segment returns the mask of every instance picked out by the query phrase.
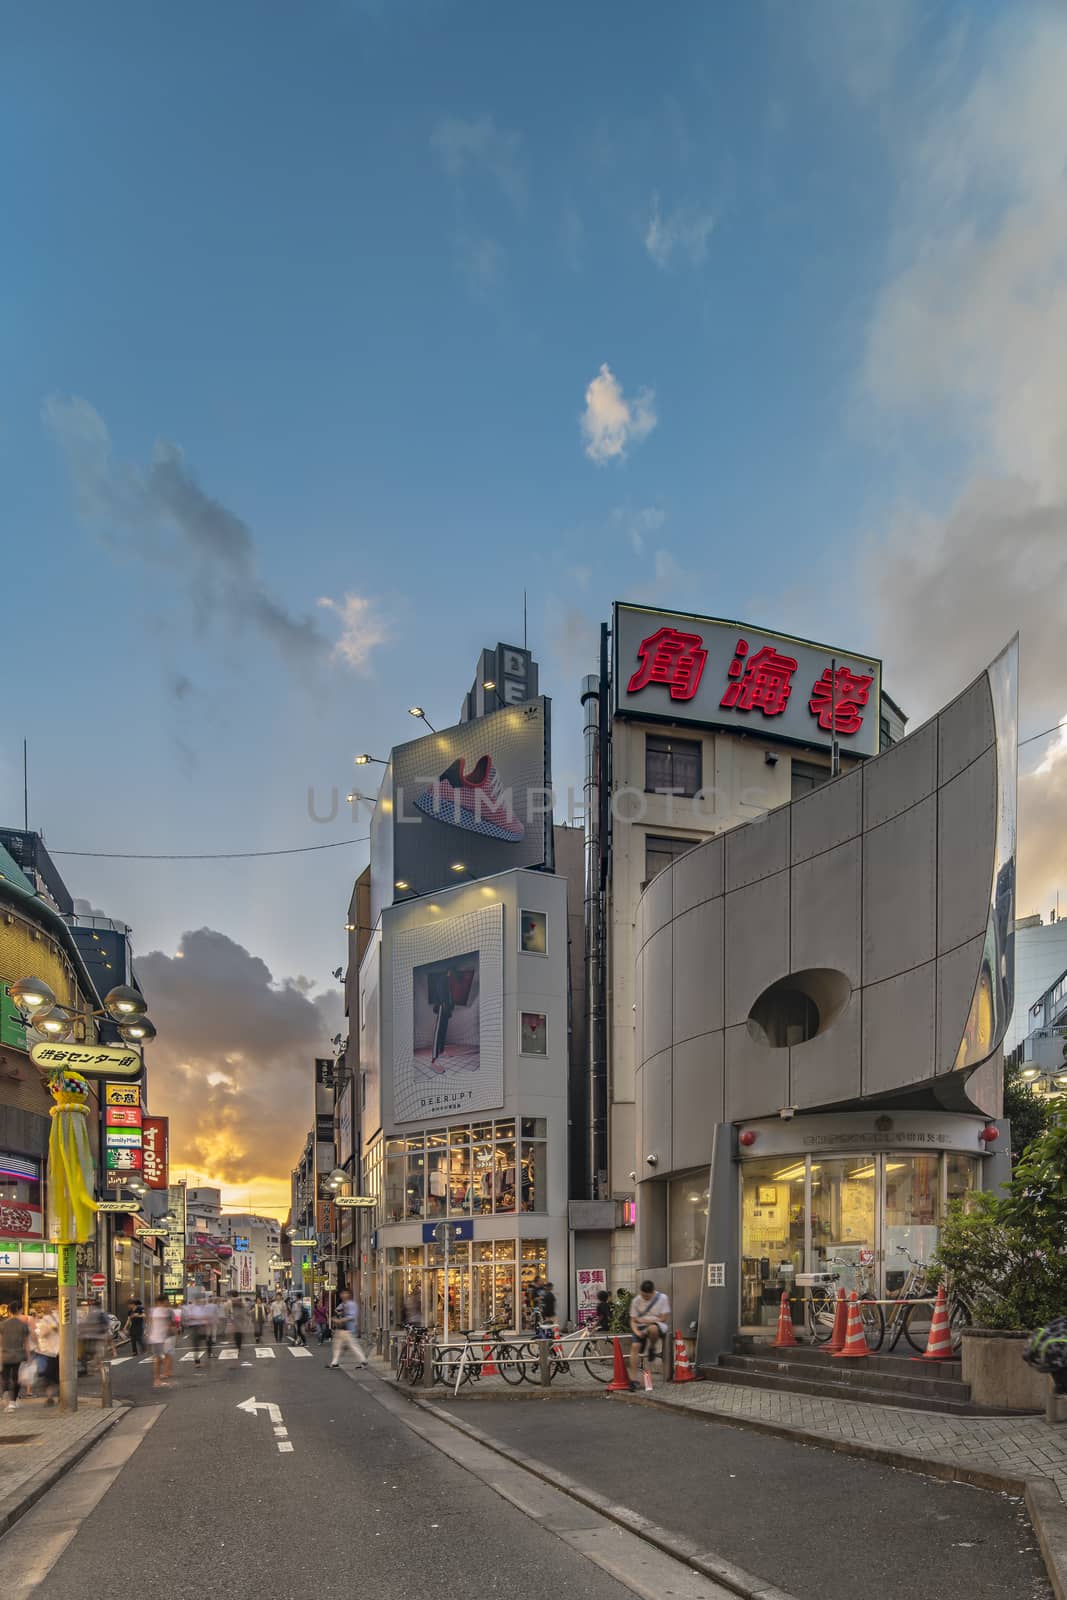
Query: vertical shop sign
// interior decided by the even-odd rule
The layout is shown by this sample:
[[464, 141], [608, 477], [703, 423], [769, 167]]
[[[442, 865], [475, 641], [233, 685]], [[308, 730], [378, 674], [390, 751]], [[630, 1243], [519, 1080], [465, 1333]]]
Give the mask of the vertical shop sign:
[[166, 1190], [169, 1183], [169, 1117], [146, 1117], [142, 1124], [143, 1175], [147, 1188], [154, 1190]]
[[576, 1311], [576, 1319], [580, 1327], [591, 1321], [596, 1315], [598, 1293], [607, 1288], [607, 1274], [605, 1269], [600, 1268], [578, 1269], [576, 1276], [577, 1288]]

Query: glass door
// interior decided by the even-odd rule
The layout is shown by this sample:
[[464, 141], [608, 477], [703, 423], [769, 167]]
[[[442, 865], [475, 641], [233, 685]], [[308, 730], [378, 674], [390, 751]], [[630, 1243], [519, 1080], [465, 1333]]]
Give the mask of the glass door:
[[848, 1293], [878, 1292], [878, 1221], [876, 1200], [879, 1192], [878, 1176], [881, 1159], [869, 1154], [839, 1158], [820, 1158], [811, 1162], [811, 1268], [815, 1271], [830, 1271], [839, 1274], [839, 1284]]
[[929, 1265], [936, 1250], [940, 1217], [941, 1161], [938, 1154], [912, 1155], [889, 1153], [879, 1159], [882, 1169], [882, 1190], [884, 1295], [891, 1298], [902, 1291], [914, 1261]]

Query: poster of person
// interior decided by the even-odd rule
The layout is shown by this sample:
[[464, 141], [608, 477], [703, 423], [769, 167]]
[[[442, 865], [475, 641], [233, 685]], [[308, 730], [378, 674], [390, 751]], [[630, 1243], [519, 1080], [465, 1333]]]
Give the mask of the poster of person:
[[414, 1058], [417, 1070], [433, 1078], [456, 1072], [478, 1072], [480, 1065], [479, 1005], [479, 956], [476, 950], [445, 961], [430, 963], [415, 968], [413, 973], [414, 1041]]
[[390, 949], [393, 1026], [393, 1103], [396, 1122], [409, 1122], [501, 1107], [504, 1095], [503, 1052], [503, 905], [495, 904], [429, 924], [397, 931]]

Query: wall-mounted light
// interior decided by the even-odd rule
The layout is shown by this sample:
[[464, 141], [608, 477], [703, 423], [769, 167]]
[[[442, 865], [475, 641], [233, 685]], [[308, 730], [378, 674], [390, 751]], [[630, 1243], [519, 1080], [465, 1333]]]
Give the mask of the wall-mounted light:
[[409, 715], [426, 722], [425, 723], [432, 733], [437, 731], [429, 721], [422, 706], [413, 706], [408, 708]]

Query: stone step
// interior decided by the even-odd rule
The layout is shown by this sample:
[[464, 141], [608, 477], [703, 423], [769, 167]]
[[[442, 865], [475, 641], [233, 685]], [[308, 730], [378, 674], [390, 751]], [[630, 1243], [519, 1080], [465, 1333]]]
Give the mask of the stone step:
[[726, 1370], [757, 1372], [804, 1381], [811, 1380], [882, 1391], [892, 1394], [968, 1402], [972, 1399], [969, 1385], [916, 1365], [903, 1372], [883, 1372], [874, 1367], [871, 1358], [836, 1361], [825, 1355], [820, 1363], [792, 1362], [779, 1358], [779, 1352], [757, 1356], [723, 1355], [718, 1365]]
[[920, 1395], [913, 1396], [865, 1386], [815, 1374], [786, 1376], [757, 1371], [703, 1366], [698, 1369], [700, 1377], [708, 1381], [721, 1384], [734, 1384], [784, 1393], [860, 1402], [901, 1409], [927, 1411], [950, 1415], [987, 1416], [1020, 1415], [1002, 1408], [987, 1407], [957, 1400], [941, 1399]]
[[[906, 1354], [876, 1354], [863, 1359], [864, 1370], [906, 1377], [928, 1372], [941, 1379], [959, 1382], [963, 1376], [960, 1361], [949, 1361], [920, 1364], [911, 1360], [914, 1351]], [[774, 1349], [770, 1343], [740, 1338], [734, 1341], [733, 1355], [770, 1358], [795, 1364], [800, 1367], [821, 1366], [832, 1358], [824, 1347], [805, 1345], [779, 1351]]]

